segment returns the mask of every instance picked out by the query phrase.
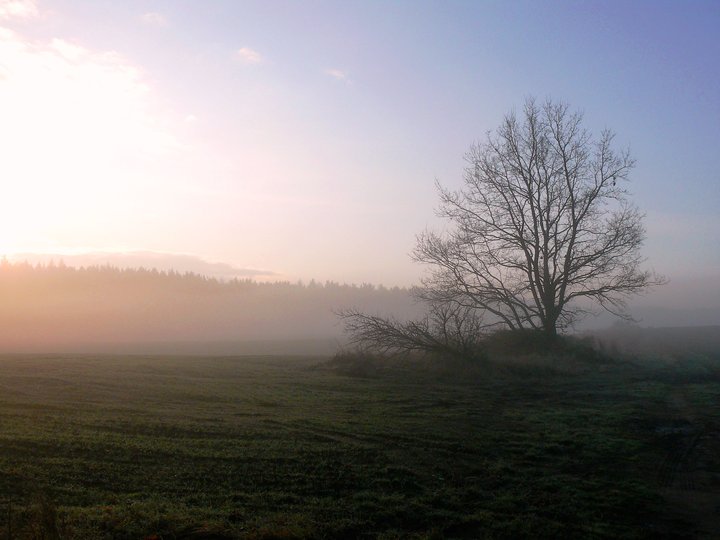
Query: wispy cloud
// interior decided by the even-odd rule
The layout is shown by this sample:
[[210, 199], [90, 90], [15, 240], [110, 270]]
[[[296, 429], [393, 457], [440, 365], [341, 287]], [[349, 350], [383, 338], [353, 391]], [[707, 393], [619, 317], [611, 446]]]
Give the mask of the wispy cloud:
[[172, 270], [183, 273], [190, 272], [210, 277], [224, 279], [243, 278], [266, 279], [280, 275], [270, 270], [242, 267], [222, 262], [209, 261], [201, 257], [191, 254], [151, 251], [91, 251], [63, 250], [50, 253], [36, 253], [28, 252], [8, 254], [8, 260], [20, 262], [24, 261], [34, 264], [47, 264], [51, 262], [59, 263], [61, 261], [68, 266], [77, 267], [100, 266], [108, 265], [123, 268], [145, 268], [166, 271]]
[[[167, 114], [158, 104], [153, 91], [140, 68], [116, 52], [90, 49], [79, 43], [56, 38], [48, 41], [29, 39], [16, 32], [0, 28], [0, 146], [3, 150], [3, 175], [15, 179], [16, 184], [11, 193], [12, 206], [0, 215], [0, 231], [13, 223], [28, 236], [37, 235], [54, 220], [62, 220], [56, 208], [64, 208], [65, 216], [85, 211], [92, 196], [97, 203], [117, 199], [117, 185], [124, 183], [128, 190], [145, 181], [137, 171], [140, 163], [159, 160], [176, 155], [179, 147], [177, 136], [171, 128], [175, 117]], [[47, 217], [34, 224], [27, 220], [28, 208]], [[37, 195], [39, 188], [46, 198], [41, 201]]]
[[166, 17], [160, 13], [156, 12], [148, 12], [143, 14], [140, 18], [142, 23], [149, 26], [164, 27], [168, 26], [168, 21]]
[[243, 47], [238, 50], [236, 54], [238, 58], [242, 63], [250, 65], [255, 65], [260, 64], [264, 61], [264, 57], [257, 51], [248, 47]]
[[347, 72], [342, 70], [332, 68], [334, 69], [328, 69], [324, 70], [325, 74], [330, 76], [336, 80], [342, 82], [349, 83], [350, 81], [349, 77]]
[[4, 19], [21, 18], [31, 18], [39, 15], [39, 11], [35, 0], [0, 0], [0, 20]]
[[[29, 40], [14, 32], [0, 33], [0, 48], [3, 60], [3, 83], [0, 87], [0, 115], [4, 119], [0, 131], [0, 136], [13, 133], [18, 142], [30, 134], [26, 126], [30, 121], [42, 123], [42, 136], [36, 134], [31, 137], [38, 145], [46, 142], [55, 155], [61, 156], [73, 147], [86, 148], [86, 153], [91, 154], [96, 151], [134, 148], [139, 150], [164, 152], [174, 146], [167, 133], [158, 128], [159, 120], [153, 112], [153, 105], [150, 101], [151, 93], [141, 69], [116, 52], [91, 50], [80, 44], [56, 38], [47, 43]], [[97, 141], [96, 133], [103, 133], [104, 142]]]

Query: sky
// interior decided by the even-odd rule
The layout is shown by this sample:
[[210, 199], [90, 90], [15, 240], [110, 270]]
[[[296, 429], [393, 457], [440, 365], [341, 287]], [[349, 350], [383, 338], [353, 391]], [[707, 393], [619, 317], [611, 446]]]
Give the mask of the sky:
[[529, 96], [561, 100], [584, 112], [585, 124], [593, 133], [608, 127], [617, 133], [618, 147], [629, 147], [638, 164], [630, 175], [634, 202], [645, 212], [647, 265], [671, 279], [662, 300], [720, 305], [720, 169], [716, 162], [720, 145], [720, 3], [645, 1], [570, 2], [498, 1], [448, 2], [337, 2], [223, 1], [0, 0], [0, 254], [29, 253], [67, 254], [143, 252], [190, 258], [284, 279], [412, 285], [424, 271], [409, 258], [419, 232], [444, 226], [433, 214], [438, 202], [435, 181], [453, 189], [461, 186], [465, 152]]

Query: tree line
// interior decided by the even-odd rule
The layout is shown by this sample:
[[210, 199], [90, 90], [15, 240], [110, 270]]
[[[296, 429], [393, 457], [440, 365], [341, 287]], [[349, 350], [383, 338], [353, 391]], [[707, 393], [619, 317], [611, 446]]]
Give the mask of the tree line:
[[334, 311], [347, 306], [411, 316], [418, 312], [407, 288], [390, 288], [368, 284], [358, 285], [333, 282], [259, 282], [249, 279], [222, 280], [197, 274], [142, 268], [121, 268], [110, 266], [71, 267], [61, 262], [37, 265], [0, 259], [0, 351], [71, 350], [80, 345], [84, 350], [88, 344], [104, 344], [185, 341], [222, 341], [343, 338]]

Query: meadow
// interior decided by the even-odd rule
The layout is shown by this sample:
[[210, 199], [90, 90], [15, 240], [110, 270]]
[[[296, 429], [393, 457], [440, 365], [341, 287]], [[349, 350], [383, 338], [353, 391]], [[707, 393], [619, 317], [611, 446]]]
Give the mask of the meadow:
[[447, 372], [423, 372], [410, 365], [392, 370], [340, 370], [320, 357], [222, 357], [7, 355], [0, 357], [0, 538], [255, 538], [703, 538], [717, 531], [720, 479], [720, 361], [706, 356], [664, 363], [610, 363], [587, 369], [560, 370], [538, 365], [452, 376]]

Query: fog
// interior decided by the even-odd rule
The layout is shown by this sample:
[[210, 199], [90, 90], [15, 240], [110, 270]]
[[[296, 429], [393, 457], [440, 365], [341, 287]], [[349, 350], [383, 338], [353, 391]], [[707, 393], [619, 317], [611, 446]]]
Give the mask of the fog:
[[[408, 288], [314, 282], [259, 282], [248, 278], [224, 280], [189, 272], [140, 268], [120, 268], [107, 265], [80, 267], [67, 266], [64, 262], [43, 264], [18, 263], [5, 260], [0, 265], [0, 352], [168, 353], [173, 354], [331, 354], [344, 345], [345, 337], [337, 312], [348, 307], [405, 320], [421, 316], [425, 308], [413, 300]], [[712, 292], [694, 308], [672, 300], [682, 296], [692, 298], [690, 284], [674, 289], [671, 283], [667, 289], [642, 299], [632, 311], [641, 327], [673, 327], [719, 325], [720, 319]], [[604, 315], [588, 318], [576, 327], [578, 332], [611, 327], [618, 319]], [[629, 340], [626, 329], [620, 339], [610, 339], [626, 346]]]
[[402, 318], [415, 317], [421, 308], [410, 297], [408, 289], [310, 282], [305, 284], [284, 282], [260, 283], [249, 279], [224, 281], [195, 274], [153, 269], [123, 269], [107, 266], [97, 266], [76, 268], [60, 264], [36, 265], [4, 261], [0, 266], [0, 293], [4, 299], [0, 306], [0, 352], [143, 352], [192, 354], [275, 353], [330, 353], [344, 336], [335, 311], [351, 307], [394, 314]]

